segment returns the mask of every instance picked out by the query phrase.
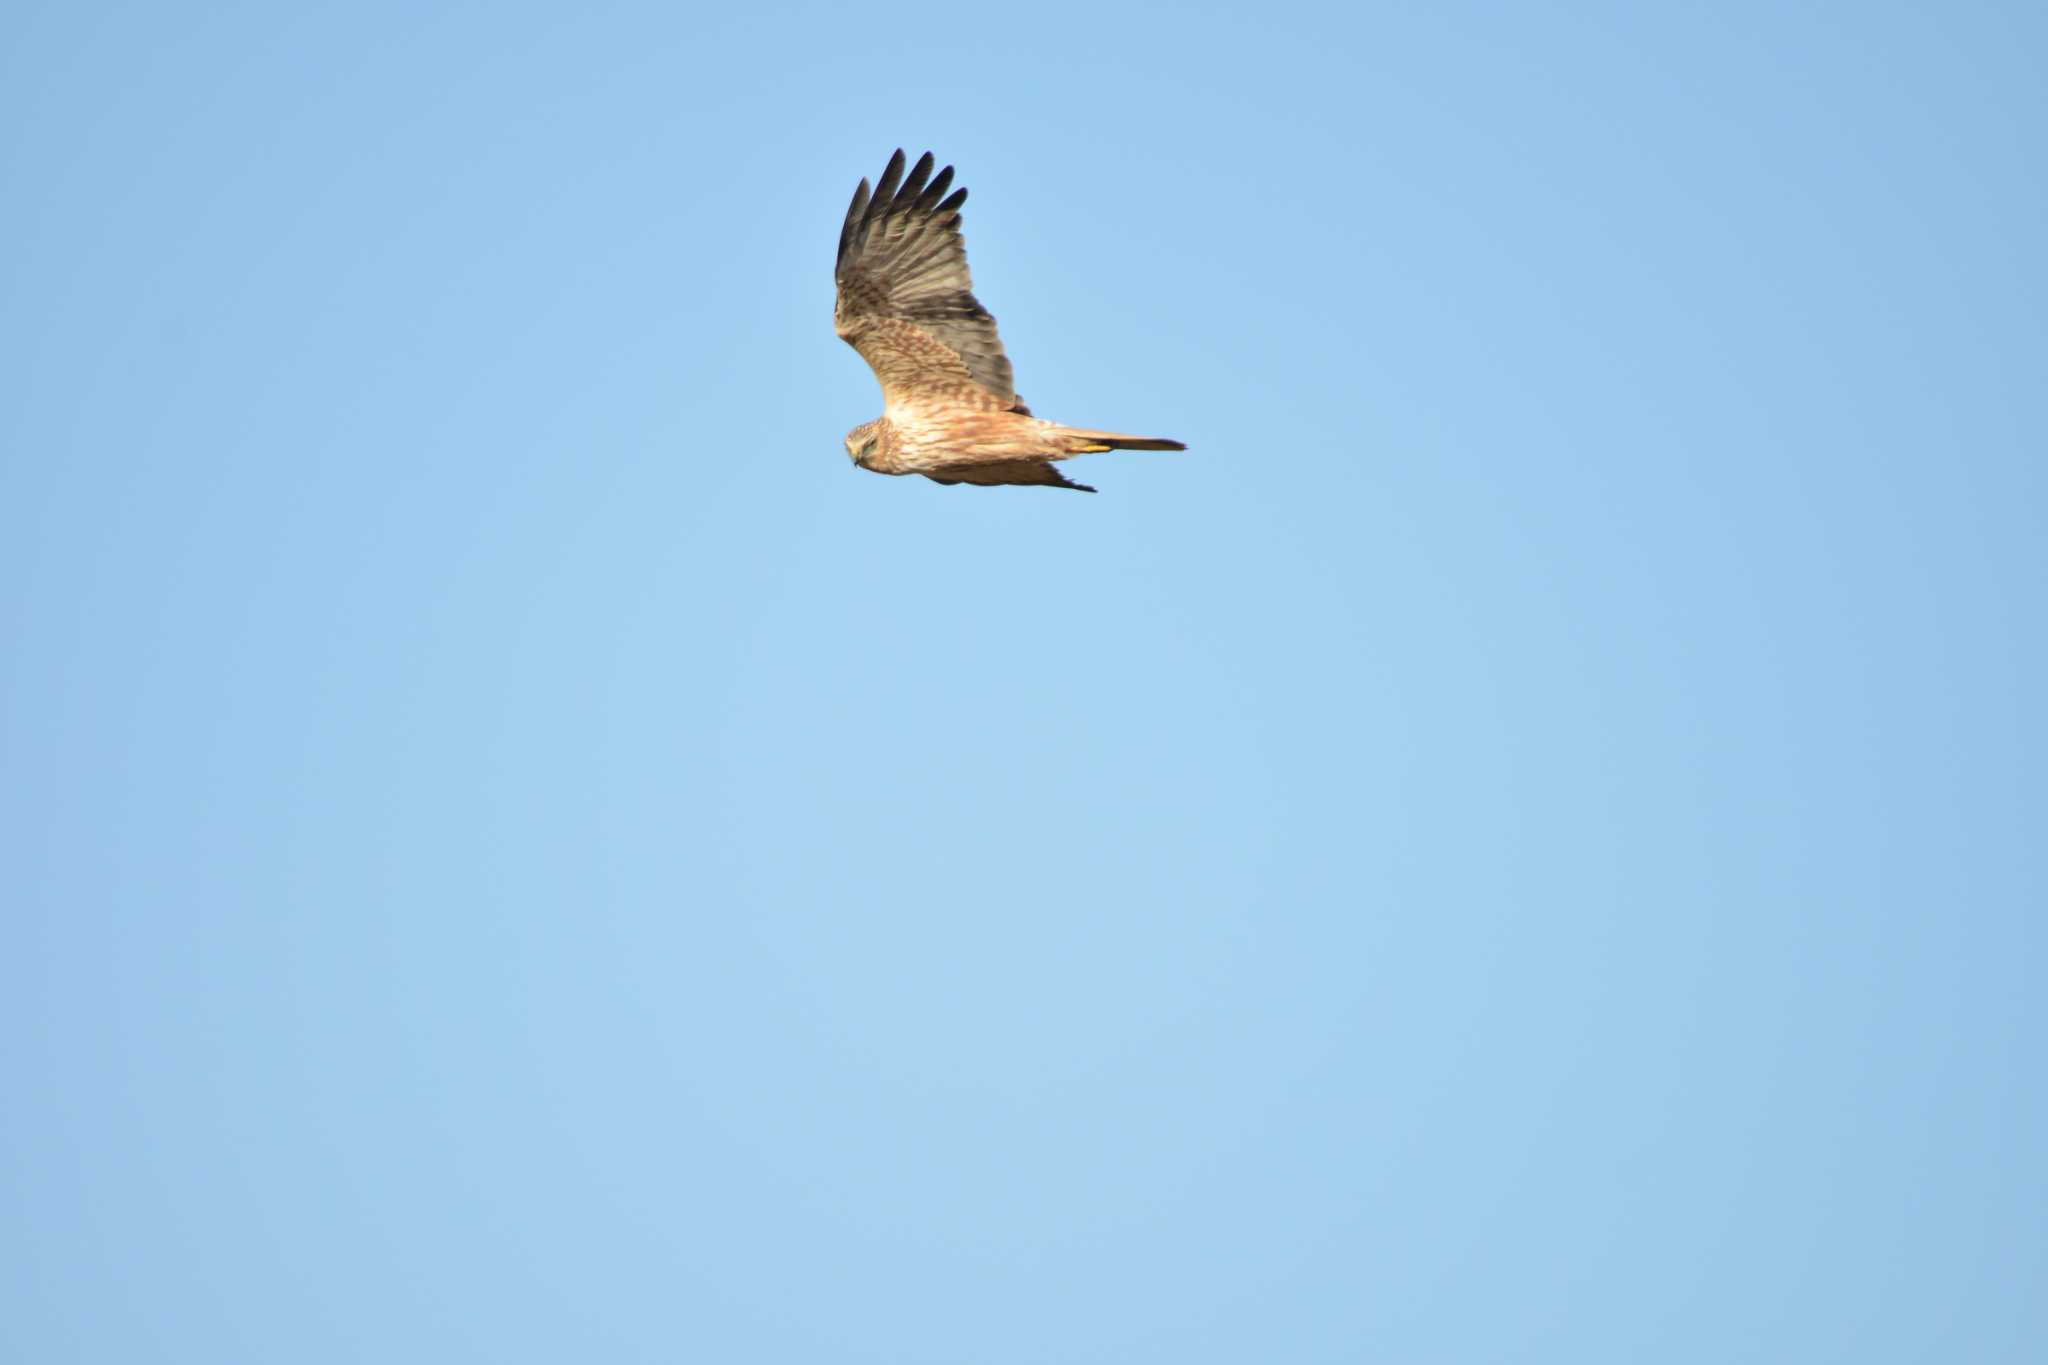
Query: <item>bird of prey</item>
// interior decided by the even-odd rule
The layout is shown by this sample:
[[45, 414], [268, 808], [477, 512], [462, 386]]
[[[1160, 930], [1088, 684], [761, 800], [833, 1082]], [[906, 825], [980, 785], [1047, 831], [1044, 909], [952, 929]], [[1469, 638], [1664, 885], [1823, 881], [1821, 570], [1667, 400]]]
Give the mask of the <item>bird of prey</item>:
[[922, 474], [940, 484], [1035, 485], [1095, 491], [1065, 478], [1054, 463], [1076, 455], [1119, 449], [1165, 451], [1186, 449], [1180, 441], [1072, 427], [1034, 417], [1012, 387], [1012, 371], [991, 316], [973, 295], [958, 213], [968, 191], [947, 192], [955, 174], [949, 165], [932, 176], [934, 157], [927, 151], [905, 175], [905, 155], [896, 150], [874, 189], [862, 178], [846, 214], [837, 252], [835, 330], [865, 358], [883, 387], [885, 414], [850, 431], [844, 444], [857, 467], [889, 475]]

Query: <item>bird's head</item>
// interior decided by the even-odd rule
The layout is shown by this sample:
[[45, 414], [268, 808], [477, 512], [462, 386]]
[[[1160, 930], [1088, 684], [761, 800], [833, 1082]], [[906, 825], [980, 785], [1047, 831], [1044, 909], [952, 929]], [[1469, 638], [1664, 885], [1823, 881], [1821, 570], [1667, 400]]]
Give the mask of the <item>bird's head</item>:
[[878, 442], [877, 422], [869, 422], [852, 430], [845, 438], [845, 446], [850, 457], [857, 466], [863, 466], [868, 457], [872, 454]]

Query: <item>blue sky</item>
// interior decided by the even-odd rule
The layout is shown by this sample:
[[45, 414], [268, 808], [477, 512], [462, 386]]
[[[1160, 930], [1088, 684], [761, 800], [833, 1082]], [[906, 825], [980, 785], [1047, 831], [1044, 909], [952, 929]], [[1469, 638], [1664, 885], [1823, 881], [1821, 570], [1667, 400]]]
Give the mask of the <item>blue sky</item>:
[[[2047, 1338], [2044, 1256], [2042, 447], [2045, 22], [2024, 6], [1130, 7], [936, 8], [17, 6], [0, 43], [0, 649], [0, 1356], [27, 1360], [1428, 1361], [2020, 1360]], [[942, 487], [852, 470], [840, 436], [880, 410], [872, 377], [830, 331], [830, 257], [847, 195], [899, 145], [958, 165], [975, 278], [1041, 415], [1186, 439], [1189, 452], [1077, 461], [1100, 495]]]

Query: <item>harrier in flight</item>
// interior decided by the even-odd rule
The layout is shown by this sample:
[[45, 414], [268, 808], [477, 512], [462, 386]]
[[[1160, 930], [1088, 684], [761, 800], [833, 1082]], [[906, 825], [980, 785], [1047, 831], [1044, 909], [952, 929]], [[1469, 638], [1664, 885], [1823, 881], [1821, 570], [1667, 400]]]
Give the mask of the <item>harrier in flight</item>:
[[853, 196], [840, 236], [836, 266], [835, 331], [865, 358], [883, 387], [884, 416], [851, 430], [844, 444], [857, 467], [890, 475], [922, 474], [940, 484], [1037, 485], [1096, 491], [1065, 478], [1053, 463], [1077, 455], [1118, 449], [1172, 451], [1186, 449], [1182, 442], [1073, 427], [1034, 417], [1012, 388], [1012, 371], [991, 316], [974, 297], [958, 217], [966, 189], [946, 194], [954, 175], [950, 165], [932, 176], [934, 157], [926, 152], [906, 174], [904, 152], [893, 154], [873, 192], [864, 178]]

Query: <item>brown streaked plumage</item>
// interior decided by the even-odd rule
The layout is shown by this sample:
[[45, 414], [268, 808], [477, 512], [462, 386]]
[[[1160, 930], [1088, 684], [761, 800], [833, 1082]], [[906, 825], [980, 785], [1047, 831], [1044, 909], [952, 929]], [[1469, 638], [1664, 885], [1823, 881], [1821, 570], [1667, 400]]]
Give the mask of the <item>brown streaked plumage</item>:
[[941, 484], [1037, 485], [1096, 491], [1066, 479], [1053, 463], [1075, 455], [1116, 449], [1183, 450], [1181, 442], [1066, 426], [1034, 417], [1013, 389], [1012, 370], [992, 318], [973, 295], [958, 213], [968, 194], [964, 188], [946, 194], [954, 176], [951, 165], [932, 175], [934, 157], [927, 151], [906, 174], [904, 152], [896, 150], [873, 191], [863, 178], [844, 218], [836, 262], [835, 331], [866, 359], [884, 390], [885, 414], [847, 434], [846, 447], [858, 467], [889, 475], [922, 474]]

